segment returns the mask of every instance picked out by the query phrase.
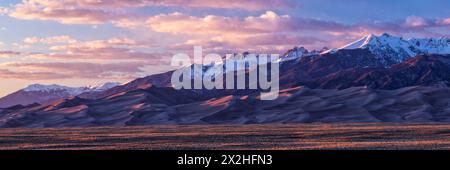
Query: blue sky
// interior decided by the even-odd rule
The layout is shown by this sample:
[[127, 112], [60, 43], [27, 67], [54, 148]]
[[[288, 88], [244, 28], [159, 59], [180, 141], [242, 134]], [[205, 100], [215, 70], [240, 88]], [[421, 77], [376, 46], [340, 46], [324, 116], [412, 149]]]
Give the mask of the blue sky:
[[329, 19], [345, 23], [353, 23], [368, 20], [385, 20], [402, 19], [412, 15], [433, 18], [445, 18], [450, 16], [450, 10], [447, 9], [450, 5], [450, 1], [444, 0], [339, 0], [335, 1], [325, 0], [304, 0], [302, 1], [298, 1], [303, 7], [295, 13], [298, 15], [308, 17], [318, 17], [324, 19]]

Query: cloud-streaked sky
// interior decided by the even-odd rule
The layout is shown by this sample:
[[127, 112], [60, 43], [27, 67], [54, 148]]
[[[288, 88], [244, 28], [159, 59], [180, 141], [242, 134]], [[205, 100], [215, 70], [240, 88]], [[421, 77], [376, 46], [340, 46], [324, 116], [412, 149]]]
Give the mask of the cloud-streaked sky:
[[450, 37], [450, 1], [446, 0], [223, 0], [219, 1], [215, 0], [0, 0], [0, 97], [33, 83], [50, 84], [54, 83], [72, 86], [90, 85], [110, 81], [126, 82], [138, 77], [169, 70], [168, 62], [172, 54], [179, 52], [190, 52], [194, 45], [200, 45], [207, 51], [222, 53], [248, 51], [258, 53], [262, 52], [281, 53], [296, 46], [303, 46], [309, 49], [317, 49], [341, 46], [369, 33], [379, 34], [384, 32], [405, 37]]

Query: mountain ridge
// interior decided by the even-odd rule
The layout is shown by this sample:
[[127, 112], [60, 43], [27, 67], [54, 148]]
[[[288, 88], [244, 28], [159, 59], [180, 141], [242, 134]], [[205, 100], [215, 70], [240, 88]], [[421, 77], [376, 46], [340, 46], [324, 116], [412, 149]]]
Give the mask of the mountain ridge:
[[372, 53], [376, 55], [383, 64], [387, 67], [394, 64], [397, 64], [410, 58], [418, 55], [427, 54], [450, 54], [450, 39], [446, 38], [415, 38], [405, 39], [402, 37], [398, 37], [385, 33], [384, 33], [379, 36], [372, 34], [367, 35], [356, 41], [339, 48], [335, 48], [327, 51], [321, 54], [328, 53], [333, 53], [340, 50], [363, 49], [368, 49]]
[[53, 84], [49, 85], [37, 84], [32, 84], [22, 89], [1, 98], [0, 99], [0, 108], [10, 107], [16, 105], [27, 105], [35, 103], [43, 104], [52, 102], [61, 99], [80, 95], [84, 93], [98, 93], [107, 90], [116, 86], [120, 85], [120, 83], [114, 82], [109, 82], [101, 84], [95, 86], [71, 87]]

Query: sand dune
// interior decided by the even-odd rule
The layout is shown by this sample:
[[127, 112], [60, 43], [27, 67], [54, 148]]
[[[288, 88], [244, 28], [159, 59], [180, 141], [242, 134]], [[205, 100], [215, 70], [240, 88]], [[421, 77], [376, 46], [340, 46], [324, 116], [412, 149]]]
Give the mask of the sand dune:
[[0, 110], [0, 127], [75, 127], [98, 126], [120, 126], [166, 124], [231, 124], [304, 123], [322, 122], [326, 123], [359, 122], [450, 122], [450, 88], [415, 86], [394, 90], [376, 90], [363, 87], [354, 87], [343, 90], [311, 89], [304, 87], [298, 87], [282, 90], [277, 100], [269, 101], [258, 100], [259, 93], [240, 96], [227, 96], [206, 100], [195, 98], [197, 94], [177, 95], [179, 92], [165, 88], [152, 87], [145, 89], [141, 89], [115, 95], [96, 100], [81, 99], [76, 97], [59, 101], [49, 105], [37, 105]]

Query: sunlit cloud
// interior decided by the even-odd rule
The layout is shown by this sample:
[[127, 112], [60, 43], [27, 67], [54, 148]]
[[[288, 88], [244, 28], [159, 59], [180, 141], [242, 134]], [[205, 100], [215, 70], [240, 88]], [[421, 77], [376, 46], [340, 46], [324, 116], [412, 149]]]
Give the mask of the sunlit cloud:
[[425, 19], [421, 17], [413, 16], [409, 16], [411, 17], [406, 18], [406, 23], [405, 21], [406, 26], [413, 27], [425, 27], [429, 25], [428, 21]]
[[45, 0], [41, 1], [33, 0], [26, 0], [21, 3], [14, 6], [8, 13], [12, 17], [20, 19], [29, 20], [43, 20], [56, 21], [65, 24], [102, 24], [110, 21], [117, 20], [124, 18], [129, 18], [133, 16], [132, 14], [99, 8], [83, 8], [79, 7], [77, 1], [55, 1]]
[[296, 46], [308, 46], [321, 44], [322, 40], [314, 37], [304, 36], [299, 35], [279, 34], [247, 34], [249, 35], [227, 36], [220, 36], [214, 37], [210, 39], [197, 39], [189, 40], [183, 43], [177, 44], [171, 46], [172, 49], [183, 50], [192, 50], [193, 46], [201, 46], [206, 49], [210, 49], [217, 52], [216, 50], [222, 51], [233, 52], [245, 51], [260, 52], [278, 52], [290, 49]]
[[44, 38], [40, 38], [35, 36], [31, 37], [28, 37], [23, 40], [24, 43], [29, 44], [34, 44], [38, 43], [47, 44], [64, 43], [75, 43], [78, 41], [70, 36], [66, 35], [61, 35], [63, 36], [57, 36]]
[[9, 9], [4, 7], [0, 7], [0, 15], [6, 15], [9, 11]]
[[450, 25], [450, 18], [448, 18], [441, 20], [440, 23], [444, 25]]
[[36, 80], [55, 79], [61, 79], [65, 78], [65, 75], [60, 74], [52, 72], [21, 72], [13, 71], [6, 69], [1, 68], [0, 71], [0, 77], [2, 77], [2, 79], [10, 79], [29, 80]]
[[164, 54], [160, 54], [140, 52], [134, 51], [128, 49], [120, 48], [113, 48], [110, 47], [106, 48], [81, 48], [71, 49], [67, 52], [57, 53], [52, 52], [50, 53], [36, 53], [28, 55], [27, 57], [37, 59], [65, 60], [73, 61], [82, 60], [123, 60], [128, 61], [126, 60], [136, 61], [141, 60], [150, 61], [154, 63], [158, 63], [161, 62], [161, 58], [164, 57]]
[[17, 56], [21, 54], [20, 52], [12, 51], [0, 51], [0, 58], [9, 58]]
[[350, 29], [353, 27], [346, 26], [335, 22], [304, 18], [292, 17], [288, 15], [279, 15], [272, 11], [268, 11], [258, 17], [250, 16], [243, 19], [212, 15], [201, 17], [192, 16], [180, 13], [163, 14], [151, 17], [147, 21], [147, 22], [152, 30], [158, 32], [163, 32], [177, 34], [226, 34], [263, 33], [290, 32], [299, 32], [307, 30], [315, 30], [319, 31], [324, 30], [341, 30]]
[[147, 49], [151, 48], [153, 44], [148, 41], [141, 41], [128, 38], [112, 38], [101, 40], [80, 41], [70, 36], [64, 35], [63, 36], [41, 37], [28, 37], [23, 40], [23, 44], [27, 45], [32, 50], [37, 45], [43, 45], [48, 48], [48, 52], [28, 52], [0, 51], [0, 57], [22, 56], [26, 59], [31, 59], [38, 62], [30, 62], [27, 60], [23, 60], [12, 62], [0, 63], [0, 76], [4, 79], [36, 80], [77, 79], [106, 79], [129, 80], [144, 75], [148, 72], [147, 67], [168, 64], [168, 62], [160, 59], [168, 55], [154, 52], [143, 52], [138, 50], [143, 49]]
[[39, 20], [56, 21], [63, 24], [97, 24], [112, 23], [119, 27], [134, 28], [140, 25], [141, 21], [145, 16], [140, 15], [129, 12], [128, 8], [150, 7], [154, 6], [159, 7], [172, 7], [195, 8], [211, 8], [230, 9], [253, 10], [259, 10], [275, 8], [281, 9], [297, 7], [298, 5], [295, 1], [279, 0], [268, 0], [264, 1], [258, 0], [248, 0], [244, 1], [236, 0], [223, 0], [219, 1], [213, 0], [111, 0], [105, 1], [101, 0], [97, 1], [89, 0], [68, 0], [62, 1], [40, 0], [25, 0], [11, 8], [13, 9], [0, 8], [0, 14], [9, 14], [9, 16], [19, 19], [30, 20]]
[[4, 63], [0, 65], [2, 69], [0, 69], [0, 77], [5, 78], [11, 78], [28, 80], [37, 79], [63, 79], [69, 77], [73, 79], [79, 78], [96, 79], [96, 78], [103, 79], [125, 79], [136, 78], [136, 73], [143, 72], [140, 68], [146, 66], [146, 64], [141, 62], [131, 62], [111, 63], [105, 64], [82, 62], [58, 62], [36, 63], [26, 63], [15, 62], [11, 63]]
[[238, 0], [170, 0], [66, 0], [62, 1], [46, 0], [27, 0], [21, 3], [24, 4], [39, 4], [51, 8], [73, 7], [84, 8], [112, 8], [116, 9], [127, 8], [152, 7], [172, 7], [195, 8], [205, 8], [228, 9], [253, 10], [260, 10], [277, 8], [280, 9], [289, 9], [299, 7], [299, 5], [296, 1], [292, 0], [244, 0], [246, 1]]
[[46, 37], [42, 38], [36, 37], [31, 37], [25, 38], [23, 42], [27, 48], [32, 48], [33, 45], [42, 44], [47, 45], [49, 52], [37, 52], [28, 54], [24, 57], [30, 58], [41, 59], [66, 60], [70, 61], [77, 60], [137, 60], [152, 61], [156, 63], [160, 61], [161, 57], [165, 57], [165, 53], [155, 52], [143, 52], [138, 49], [148, 49], [153, 47], [153, 43], [149, 41], [140, 41], [128, 38], [112, 38], [104, 40], [99, 40], [83, 41], [77, 40], [69, 36], [56, 36], [52, 37]]
[[151, 17], [146, 21], [152, 31], [172, 34], [177, 35], [183, 34], [195, 37], [181, 44], [172, 45], [176, 48], [187, 48], [193, 45], [201, 45], [207, 47], [216, 47], [236, 49], [236, 47], [252, 49], [270, 48], [265, 46], [288, 46], [291, 48], [298, 45], [313, 46], [318, 42], [322, 41], [319, 34], [315, 37], [307, 36], [308, 31], [350, 31], [356, 28], [335, 22], [313, 19], [294, 17], [287, 15], [280, 15], [272, 11], [268, 11], [258, 16], [250, 16], [243, 18], [219, 16], [215, 15], [209, 15], [202, 17], [198, 17], [180, 13], [163, 14]]

